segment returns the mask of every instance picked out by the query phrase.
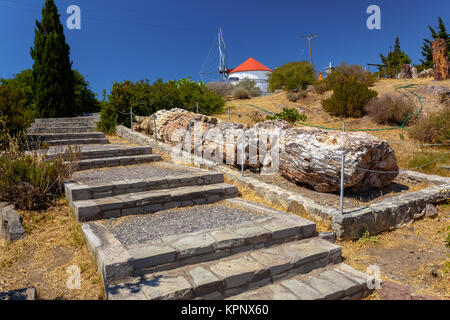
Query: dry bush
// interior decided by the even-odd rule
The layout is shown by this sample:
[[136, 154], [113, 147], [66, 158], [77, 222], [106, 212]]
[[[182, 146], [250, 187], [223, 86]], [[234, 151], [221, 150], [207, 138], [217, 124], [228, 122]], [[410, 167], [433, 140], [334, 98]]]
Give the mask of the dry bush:
[[50, 160], [46, 155], [42, 155], [37, 152], [27, 153], [19, 149], [17, 142], [12, 139], [9, 148], [0, 155], [0, 201], [5, 201], [15, 205], [16, 208], [26, 210], [39, 210], [48, 208], [53, 202], [63, 194], [64, 190], [63, 184], [72, 174], [76, 167], [80, 155], [80, 151], [70, 147], [62, 154], [55, 157]]
[[429, 143], [443, 143], [445, 144], [450, 142], [450, 104], [447, 104], [443, 110], [438, 112], [432, 113], [428, 115], [420, 117], [413, 127], [409, 128], [409, 136], [422, 142]]
[[250, 94], [247, 89], [241, 88], [235, 88], [233, 91], [233, 98], [238, 99], [248, 99], [250, 98]]
[[307, 91], [303, 89], [298, 90], [300, 91], [294, 92], [288, 92], [286, 95], [286, 97], [289, 101], [294, 102], [295, 102], [302, 98], [306, 98], [307, 96]]
[[329, 90], [331, 90], [331, 88], [329, 88], [329, 86], [326, 81], [317, 81], [313, 84], [315, 93], [319, 94], [323, 94], [325, 92]]
[[232, 88], [230, 84], [229, 83], [221, 82], [211, 82], [206, 85], [209, 90], [219, 95], [223, 96], [230, 95], [232, 90]]
[[[366, 110], [370, 118], [374, 121], [379, 124], [394, 124], [401, 125], [409, 115], [410, 116], [414, 113], [415, 107], [413, 103], [407, 98], [400, 94], [389, 93], [380, 97], [372, 99], [366, 106]], [[411, 117], [407, 120], [409, 124], [412, 119]]]

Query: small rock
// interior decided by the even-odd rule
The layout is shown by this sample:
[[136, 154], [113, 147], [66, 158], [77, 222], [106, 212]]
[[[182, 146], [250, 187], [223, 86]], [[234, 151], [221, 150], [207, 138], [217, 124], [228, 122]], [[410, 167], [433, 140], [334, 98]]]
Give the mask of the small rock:
[[425, 210], [425, 216], [431, 218], [433, 218], [437, 216], [438, 214], [438, 212], [436, 208], [431, 204], [427, 204], [424, 210]]
[[324, 240], [328, 241], [332, 243], [335, 243], [337, 238], [335, 232], [321, 232], [319, 235], [320, 238]]
[[433, 269], [431, 272], [431, 275], [435, 277], [435, 278], [439, 276], [438, 275], [437, 271]]
[[14, 290], [4, 292], [0, 292], [0, 300], [37, 300], [37, 291], [35, 287], [28, 287], [26, 288], [25, 288]]
[[412, 291], [409, 287], [395, 283], [395, 282], [388, 281], [384, 281], [381, 285], [381, 287], [378, 291], [379, 295], [382, 300], [411, 300]]

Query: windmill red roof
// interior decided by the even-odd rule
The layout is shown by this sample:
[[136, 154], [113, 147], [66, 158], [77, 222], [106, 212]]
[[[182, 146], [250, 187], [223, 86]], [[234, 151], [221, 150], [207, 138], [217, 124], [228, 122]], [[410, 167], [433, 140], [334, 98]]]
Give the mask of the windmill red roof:
[[242, 72], [245, 71], [267, 71], [271, 72], [272, 70], [269, 68], [265, 66], [251, 57], [243, 63], [237, 67], [228, 71], [228, 73]]

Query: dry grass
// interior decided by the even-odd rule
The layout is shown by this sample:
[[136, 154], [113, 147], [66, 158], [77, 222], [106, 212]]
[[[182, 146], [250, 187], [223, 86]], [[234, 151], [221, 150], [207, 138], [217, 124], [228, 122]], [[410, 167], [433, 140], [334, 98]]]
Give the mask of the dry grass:
[[110, 144], [124, 144], [130, 146], [138, 146], [138, 144], [134, 144], [120, 137], [115, 134], [105, 134], [106, 138], [108, 139]]
[[243, 199], [264, 205], [271, 208], [300, 216], [303, 218], [316, 223], [316, 230], [319, 232], [325, 232], [330, 230], [330, 226], [331, 222], [329, 219], [325, 220], [318, 216], [311, 215], [304, 211], [300, 212], [295, 212], [289, 211], [281, 205], [274, 204], [266, 199], [258, 195], [255, 191], [245, 187], [241, 185], [234, 180], [224, 176], [225, 183], [232, 184], [236, 185], [238, 189], [239, 193]]
[[[64, 200], [60, 200], [56, 205], [45, 211], [38, 212], [34, 211], [20, 211], [24, 221], [23, 223], [28, 235], [23, 239], [10, 244], [5, 241], [0, 243], [0, 291], [16, 289], [31, 285], [37, 287], [39, 299], [103, 299], [104, 295], [100, 277], [97, 272], [96, 264], [86, 247], [79, 225], [69, 210]], [[69, 290], [65, 284], [69, 275], [66, 271], [68, 267], [74, 265], [81, 269], [81, 289]]]
[[[261, 117], [255, 117], [255, 111], [260, 112], [259, 110], [249, 106], [249, 104], [256, 106], [275, 113], [281, 112], [284, 107], [295, 108], [301, 113], [307, 115], [307, 123], [332, 128], [342, 128], [342, 118], [329, 115], [321, 106], [321, 100], [328, 98], [332, 95], [332, 90], [322, 94], [308, 93], [307, 97], [296, 102], [290, 102], [286, 97], [286, 93], [283, 92], [264, 97], [257, 97], [242, 101], [238, 100], [234, 100], [227, 102], [226, 107], [230, 107], [231, 113], [231, 121], [253, 125], [255, 121], [265, 117], [266, 113]], [[417, 153], [438, 153], [446, 151], [446, 147], [441, 148], [418, 146], [419, 142], [408, 137], [408, 129], [394, 129], [396, 130], [373, 131], [367, 132], [381, 139], [388, 141], [395, 151], [400, 168], [404, 169], [408, 169], [408, 165]], [[395, 92], [395, 86], [409, 84], [422, 85], [443, 86], [450, 87], [450, 80], [435, 82], [430, 79], [408, 79], [396, 80], [385, 79], [377, 81], [371, 89], [376, 90], [379, 96], [389, 93]], [[374, 122], [367, 116], [358, 119], [354, 118], [345, 118], [346, 128], [351, 129], [369, 128], [378, 129], [385, 129], [391, 127], [390, 125], [381, 125]], [[423, 113], [428, 113], [439, 109], [444, 106], [439, 100], [439, 96], [421, 95], [424, 108]], [[421, 171], [430, 174], [436, 174], [450, 177], [450, 170], [439, 169], [438, 165], [433, 165]], [[228, 120], [228, 114], [226, 113], [214, 115], [218, 118], [224, 120]], [[418, 101], [414, 96], [410, 95], [415, 103]], [[444, 163], [450, 165], [448, 161]]]
[[[337, 244], [342, 246], [344, 262], [365, 273], [368, 266], [374, 264], [380, 267], [383, 279], [400, 283], [411, 287], [415, 293], [432, 295], [445, 299], [450, 299], [450, 273], [445, 271], [445, 262], [450, 260], [450, 249], [445, 246], [445, 241], [450, 223], [450, 204], [438, 206], [439, 217], [433, 219], [425, 218], [402, 228], [376, 235], [377, 241], [342, 241]], [[377, 295], [373, 294], [368, 299], [378, 299]], [[432, 269], [437, 272], [437, 278], [431, 274]]]

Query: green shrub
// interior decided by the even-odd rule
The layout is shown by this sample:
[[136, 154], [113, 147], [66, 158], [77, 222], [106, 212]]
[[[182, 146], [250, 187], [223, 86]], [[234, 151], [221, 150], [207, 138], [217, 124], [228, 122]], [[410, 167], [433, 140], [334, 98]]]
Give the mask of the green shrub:
[[248, 99], [250, 98], [250, 94], [247, 89], [241, 88], [237, 88], [233, 90], [233, 98], [238, 99]]
[[[414, 113], [415, 107], [413, 103], [407, 98], [400, 94], [394, 94], [390, 93], [377, 98], [372, 99], [366, 106], [366, 110], [370, 118], [374, 121], [379, 124], [394, 124], [401, 125], [407, 117], [412, 115]], [[410, 123], [413, 119], [411, 116], [406, 123]]]
[[76, 162], [79, 158], [79, 150], [74, 150], [69, 148], [63, 156], [59, 156], [51, 161], [45, 156], [41, 157], [35, 152], [31, 154], [26, 154], [17, 148], [17, 143], [13, 142], [8, 150], [4, 152], [0, 155], [0, 201], [6, 201], [15, 205], [16, 208], [26, 210], [38, 210], [45, 209], [52, 204], [52, 202], [63, 195], [64, 190], [63, 183], [70, 177], [76, 166]]
[[268, 115], [266, 119], [271, 120], [279, 119], [287, 121], [292, 124], [293, 124], [298, 121], [300, 121], [304, 122], [307, 120], [307, 116], [303, 114], [300, 114], [297, 109], [293, 108], [291, 108], [283, 107], [282, 113], [278, 113], [273, 115]]
[[118, 115], [116, 109], [111, 103], [103, 101], [101, 110], [100, 115], [100, 120], [97, 124], [97, 127], [99, 131], [109, 134], [111, 134], [115, 133], [117, 125]]
[[410, 137], [425, 143], [448, 143], [450, 140], [450, 106], [448, 105], [441, 111], [437, 112], [426, 115], [422, 115], [418, 120], [413, 127], [410, 128], [408, 132]]
[[362, 117], [365, 113], [365, 105], [373, 98], [377, 96], [377, 92], [373, 90], [368, 89], [367, 84], [355, 81], [351, 81], [341, 84], [336, 84], [333, 89], [334, 91], [333, 95], [329, 98], [322, 101], [323, 109], [333, 115], [348, 117]]
[[200, 82], [196, 83], [190, 79], [181, 79], [177, 81], [173, 81], [163, 82], [161, 78], [151, 84], [147, 80], [143, 80], [136, 82], [129, 81], [119, 82], [115, 82], [111, 91], [108, 97], [108, 102], [109, 106], [103, 106], [101, 111], [104, 111], [104, 124], [101, 124], [103, 130], [113, 130], [115, 121], [116, 122], [130, 127], [130, 108], [133, 108], [133, 114], [139, 116], [148, 116], [159, 110], [164, 109], [180, 108], [195, 112], [198, 104], [200, 112], [206, 114], [221, 113], [225, 104], [223, 97], [208, 89], [206, 84]]
[[261, 96], [262, 92], [260, 88], [256, 86], [256, 84], [255, 80], [249, 79], [243, 79], [238, 82], [238, 84], [232, 86], [233, 93], [233, 95], [235, 90], [240, 89], [244, 89], [248, 92], [250, 97], [254, 97]]
[[274, 91], [278, 89], [282, 89], [288, 91], [297, 91], [300, 89], [306, 89], [307, 86], [313, 84], [315, 80], [314, 68], [306, 61], [300, 62], [294, 62], [286, 64], [280, 67], [275, 69], [269, 76], [268, 83], [269, 81], [269, 90]]
[[[27, 100], [26, 95], [23, 89], [15, 87], [11, 85], [6, 85], [0, 85], [0, 124], [2, 131], [7, 130], [9, 135], [18, 139], [21, 148], [24, 148], [26, 144], [26, 136], [25, 134], [26, 130], [30, 125], [32, 121], [32, 113], [27, 107]], [[0, 150], [3, 150], [7, 147], [8, 141], [0, 141]]]

